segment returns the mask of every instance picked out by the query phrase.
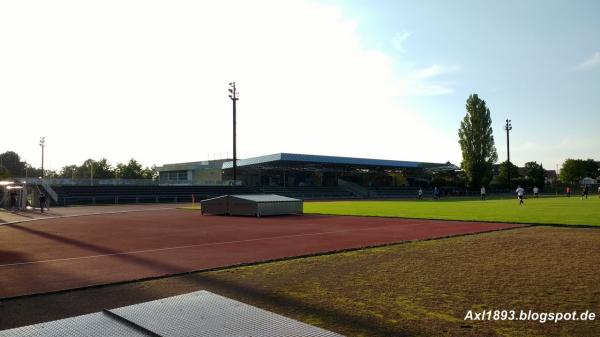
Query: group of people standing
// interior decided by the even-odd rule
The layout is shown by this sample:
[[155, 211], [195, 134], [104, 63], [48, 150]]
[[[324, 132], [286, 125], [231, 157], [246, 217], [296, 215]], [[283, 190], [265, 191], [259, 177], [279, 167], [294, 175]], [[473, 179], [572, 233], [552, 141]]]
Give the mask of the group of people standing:
[[[439, 199], [440, 195], [440, 191], [436, 185], [433, 190], [433, 199], [435, 200]], [[417, 197], [419, 201], [423, 199], [423, 189], [421, 188], [419, 188]]]
[[[525, 189], [519, 185], [515, 191], [516, 196], [517, 195], [520, 205], [524, 205]], [[590, 189], [588, 185], [587, 185], [582, 188], [582, 193], [581, 198], [587, 199], [590, 193]], [[483, 185], [480, 189], [480, 194], [481, 200], [486, 200], [487, 196], [486, 188]], [[440, 191], [438, 187], [434, 187], [433, 192], [433, 199], [435, 200], [439, 199], [440, 195]], [[535, 185], [532, 189], [533, 194], [535, 198], [539, 198], [540, 189]], [[417, 197], [419, 201], [423, 199], [423, 189], [419, 188]], [[570, 198], [572, 191], [570, 187], [566, 187], [566, 195]], [[598, 188], [598, 194], [600, 198], [600, 185]]]
[[[515, 192], [517, 195], [519, 202], [520, 206], [524, 204], [524, 201], [525, 189], [523, 188], [519, 185]], [[483, 185], [480, 190], [481, 200], [486, 200], [486, 189]], [[532, 190], [535, 198], [539, 198], [539, 188], [535, 185]]]
[[[10, 201], [10, 209], [13, 213], [14, 212], [20, 211], [22, 206], [21, 205], [20, 200], [19, 202], [20, 197], [19, 193], [15, 190], [11, 190], [9, 195]], [[43, 212], [49, 210], [47, 202], [47, 198], [45, 193], [41, 191], [39, 193], [38, 199], [41, 213], [45, 213]], [[26, 204], [29, 205], [29, 201], [27, 201]]]
[[[581, 196], [582, 200], [583, 198], [587, 199], [589, 194], [591, 193], [591, 189], [590, 189], [589, 185], [585, 185], [584, 187], [583, 185], [581, 192], [582, 192]], [[567, 197], [570, 197], [572, 193], [572, 190], [570, 186], [567, 186], [565, 190], [565, 195], [566, 193]], [[600, 198], [600, 185], [598, 188], [598, 194]]]

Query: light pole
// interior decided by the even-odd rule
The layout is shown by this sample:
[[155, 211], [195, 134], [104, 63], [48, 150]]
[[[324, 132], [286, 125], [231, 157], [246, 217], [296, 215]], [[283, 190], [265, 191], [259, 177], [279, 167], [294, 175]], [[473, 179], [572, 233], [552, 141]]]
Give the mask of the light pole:
[[232, 101], [233, 105], [233, 182], [235, 186], [237, 178], [236, 172], [237, 168], [237, 164], [236, 141], [236, 102], [239, 98], [239, 94], [236, 89], [236, 85], [235, 82], [229, 83], [230, 88], [228, 89], [229, 93], [229, 97]]
[[510, 119], [506, 119], [506, 123], [505, 127], [507, 142], [507, 150], [508, 178], [508, 182], [509, 190], [511, 187], [511, 167], [512, 165], [510, 161], [510, 150], [509, 133], [512, 129], [511, 121]]
[[44, 176], [44, 155], [45, 141], [45, 137], [40, 137], [40, 141], [39, 144], [41, 147], [41, 177], [43, 180]]

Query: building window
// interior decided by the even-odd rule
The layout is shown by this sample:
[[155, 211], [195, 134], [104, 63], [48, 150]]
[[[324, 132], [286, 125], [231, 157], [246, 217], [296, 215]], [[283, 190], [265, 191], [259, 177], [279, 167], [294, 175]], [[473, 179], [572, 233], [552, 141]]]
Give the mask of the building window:
[[187, 171], [183, 170], [184, 171], [171, 171], [161, 172], [159, 177], [163, 180], [174, 181], [187, 181], [188, 179]]

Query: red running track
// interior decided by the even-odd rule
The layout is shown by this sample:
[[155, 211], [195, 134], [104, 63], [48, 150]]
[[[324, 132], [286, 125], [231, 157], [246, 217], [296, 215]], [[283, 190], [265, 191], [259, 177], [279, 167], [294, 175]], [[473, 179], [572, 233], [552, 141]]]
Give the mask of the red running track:
[[199, 212], [169, 209], [129, 213], [95, 215], [44, 220], [0, 226], [0, 298], [62, 290], [179, 273], [245, 263], [395, 242], [424, 239], [518, 227], [513, 224], [399, 219], [387, 218], [314, 215], [258, 218], [237, 217], [202, 216]]

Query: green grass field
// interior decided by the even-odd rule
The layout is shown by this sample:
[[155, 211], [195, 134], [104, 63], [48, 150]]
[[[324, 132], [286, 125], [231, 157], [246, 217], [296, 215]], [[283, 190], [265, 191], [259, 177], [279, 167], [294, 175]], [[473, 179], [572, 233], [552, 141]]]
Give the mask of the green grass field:
[[509, 222], [533, 224], [582, 225], [600, 226], [600, 198], [595, 195], [586, 200], [582, 200], [578, 197], [549, 197], [536, 199], [530, 198], [525, 200], [525, 205], [521, 207], [516, 199], [476, 200], [466, 200], [444, 199], [437, 201], [426, 200], [422, 201], [411, 200], [403, 201], [347, 201], [305, 202], [304, 207], [305, 213], [331, 214], [338, 215], [377, 216], [435, 219]]

